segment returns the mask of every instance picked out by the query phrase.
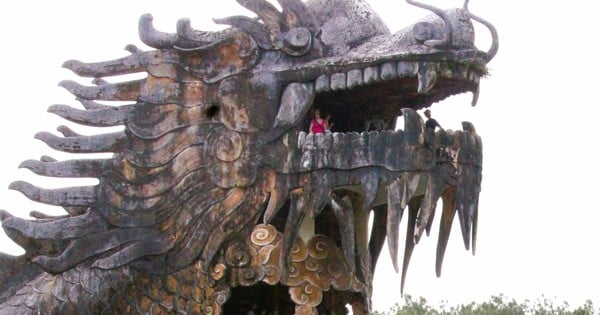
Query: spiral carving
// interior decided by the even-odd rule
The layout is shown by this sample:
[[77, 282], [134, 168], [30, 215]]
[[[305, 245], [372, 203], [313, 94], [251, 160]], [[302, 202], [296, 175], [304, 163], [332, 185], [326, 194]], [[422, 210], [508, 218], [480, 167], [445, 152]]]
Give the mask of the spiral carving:
[[249, 246], [241, 242], [233, 242], [227, 249], [225, 257], [226, 263], [230, 266], [239, 267], [248, 266], [252, 258]]
[[226, 267], [231, 269], [227, 272], [231, 275], [230, 286], [251, 286], [261, 281], [271, 285], [282, 284], [289, 287], [289, 292], [292, 299], [297, 305], [295, 314], [316, 314], [316, 306], [323, 301], [323, 292], [333, 289], [343, 291], [364, 292], [365, 287], [347, 267], [341, 250], [329, 237], [322, 235], [316, 235], [306, 243], [301, 239], [297, 237], [291, 252], [291, 263], [288, 268], [288, 277], [281, 283], [280, 255], [282, 235], [274, 226], [266, 224], [260, 224], [255, 226], [254, 230], [244, 243], [234, 241], [228, 246], [226, 254], [226, 265], [216, 265], [215, 270], [223, 271], [219, 275], [224, 274]]
[[211, 272], [211, 277], [215, 280], [219, 280], [223, 278], [225, 274], [227, 268], [224, 264], [220, 263], [214, 266]]
[[289, 289], [291, 299], [298, 305], [303, 305], [316, 306], [320, 304], [323, 298], [322, 291], [309, 283], [305, 283], [302, 285], [297, 287], [293, 287]]
[[243, 268], [239, 270], [239, 281], [242, 286], [250, 286], [255, 284], [259, 281], [263, 279], [265, 276], [265, 272], [263, 268]]
[[280, 271], [279, 267], [271, 265], [266, 265], [264, 271], [265, 269], [265, 279], [262, 280], [270, 285], [274, 285], [280, 282]]
[[230, 289], [226, 289], [224, 290], [218, 291], [213, 294], [214, 300], [219, 306], [223, 305], [229, 298], [230, 294]]
[[323, 259], [327, 258], [330, 253], [335, 247], [331, 240], [323, 235], [317, 235], [309, 241], [308, 246], [308, 252], [311, 257], [318, 259]]
[[305, 260], [308, 254], [308, 250], [306, 246], [302, 240], [300, 239], [296, 239], [293, 246], [291, 253], [291, 260], [294, 262], [300, 262]]
[[239, 133], [227, 130], [218, 134], [214, 140], [213, 146], [216, 157], [221, 161], [226, 162], [232, 162], [236, 160], [241, 156], [243, 149], [243, 141]]
[[272, 243], [277, 237], [277, 232], [275, 228], [271, 225], [259, 224], [261, 225], [257, 225], [251, 235], [251, 240], [253, 244], [260, 246], [265, 246]]
[[344, 275], [346, 271], [344, 265], [341, 261], [334, 261], [327, 265], [327, 270], [332, 277], [336, 279], [340, 278]]

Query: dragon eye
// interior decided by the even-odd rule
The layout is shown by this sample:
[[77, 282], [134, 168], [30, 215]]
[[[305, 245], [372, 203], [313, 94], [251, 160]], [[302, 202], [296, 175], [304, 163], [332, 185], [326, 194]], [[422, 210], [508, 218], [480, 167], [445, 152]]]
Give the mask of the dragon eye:
[[284, 51], [288, 54], [294, 56], [299, 56], [304, 54], [310, 49], [312, 42], [312, 36], [311, 32], [307, 29], [303, 27], [297, 27], [291, 29], [287, 32], [283, 38], [282, 49]]

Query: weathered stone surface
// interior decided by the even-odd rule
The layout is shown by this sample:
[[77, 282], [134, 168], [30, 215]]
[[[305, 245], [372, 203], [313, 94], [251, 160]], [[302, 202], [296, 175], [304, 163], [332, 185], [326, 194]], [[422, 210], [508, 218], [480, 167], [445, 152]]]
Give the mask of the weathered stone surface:
[[[465, 246], [474, 248], [482, 163], [481, 140], [471, 124], [465, 123], [462, 131], [428, 131], [416, 111], [463, 91], [477, 93], [479, 81], [497, 50], [497, 31], [488, 23], [464, 9], [443, 10], [406, 0], [435, 14], [393, 35], [363, 0], [293, 0], [279, 1], [282, 11], [264, 0], [237, 1], [258, 15], [259, 19], [236, 16], [216, 21], [232, 27], [218, 32], [193, 31], [188, 20], [179, 21], [176, 34], [154, 30], [150, 14], [140, 17], [140, 39], [151, 48], [148, 52], [129, 45], [130, 56], [92, 64], [69, 59], [63, 66], [81, 77], [93, 78], [93, 87], [66, 80], [59, 84], [78, 98], [84, 109], [53, 104], [48, 111], [77, 124], [101, 128], [123, 126], [123, 131], [86, 136], [60, 126], [61, 137], [43, 131], [35, 136], [56, 150], [71, 153], [113, 153], [112, 157], [57, 161], [49, 157], [22, 162], [21, 166], [43, 176], [98, 179], [96, 186], [43, 189], [19, 180], [10, 186], [34, 201], [64, 207], [68, 214], [56, 218], [35, 212], [31, 221], [0, 211], [0, 219], [7, 234], [27, 251], [22, 257], [0, 256], [0, 314], [167, 313], [218, 314], [235, 312], [252, 299], [283, 314], [315, 314], [323, 309], [339, 311], [351, 303], [355, 314], [369, 314], [373, 270], [386, 236], [396, 269], [399, 238], [398, 226], [408, 205], [408, 227], [402, 271], [402, 287], [413, 248], [424, 232], [429, 232], [439, 198], [444, 202], [435, 270], [439, 273], [453, 217], [458, 214]], [[471, 19], [483, 23], [492, 31], [493, 44], [487, 53], [474, 47]], [[313, 109], [332, 115], [333, 130], [324, 134], [305, 133]], [[104, 79], [132, 73], [146, 73], [145, 79], [109, 83]], [[368, 231], [369, 211], [375, 211], [374, 231]], [[405, 127], [395, 131], [396, 116], [403, 116]], [[110, 105], [104, 101], [126, 101], [125, 105]]]

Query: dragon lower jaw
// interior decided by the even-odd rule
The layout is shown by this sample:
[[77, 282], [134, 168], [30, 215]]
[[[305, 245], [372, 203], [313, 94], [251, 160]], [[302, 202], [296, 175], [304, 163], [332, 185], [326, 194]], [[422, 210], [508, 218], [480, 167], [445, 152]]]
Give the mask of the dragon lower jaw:
[[[289, 203], [289, 210], [284, 230], [284, 245], [281, 252], [282, 262], [288, 257], [294, 239], [300, 232], [300, 222], [307, 220], [318, 222], [336, 222], [335, 227], [316, 228], [315, 233], [328, 235], [340, 244], [350, 270], [354, 272], [367, 284], [371, 276], [383, 243], [386, 237], [394, 266], [398, 272], [399, 225], [404, 212], [408, 207], [408, 219], [402, 271], [402, 288], [414, 245], [418, 243], [424, 232], [429, 236], [438, 201], [443, 200], [443, 206], [437, 252], [436, 271], [439, 275], [453, 219], [458, 211], [465, 247], [469, 250], [472, 240], [474, 249], [478, 196], [481, 177], [481, 142], [471, 123], [463, 123], [463, 131], [444, 130], [436, 133], [425, 129], [422, 118], [412, 109], [403, 109], [404, 128], [396, 131], [381, 131], [313, 134], [289, 132], [279, 144], [280, 149], [269, 148], [280, 153], [283, 149], [289, 153], [272, 168], [279, 169], [265, 215], [265, 222], [271, 222], [284, 204]], [[369, 210], [374, 211], [373, 224], [369, 230]]]

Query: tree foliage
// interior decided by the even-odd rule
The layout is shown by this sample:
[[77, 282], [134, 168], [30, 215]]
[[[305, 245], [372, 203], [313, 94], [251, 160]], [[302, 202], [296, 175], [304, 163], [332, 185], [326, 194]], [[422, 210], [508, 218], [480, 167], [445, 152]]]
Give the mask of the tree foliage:
[[414, 299], [409, 295], [404, 295], [404, 304], [397, 303], [387, 311], [383, 312], [375, 312], [374, 315], [480, 315], [589, 315], [600, 314], [600, 309], [595, 309], [591, 300], [587, 300], [583, 305], [573, 308], [566, 302], [558, 304], [543, 296], [535, 301], [526, 300], [523, 302], [518, 302], [514, 299], [508, 299], [502, 295], [493, 296], [487, 301], [480, 303], [473, 302], [456, 306], [448, 306], [443, 303], [437, 309], [430, 305], [425, 298], [421, 297]]

